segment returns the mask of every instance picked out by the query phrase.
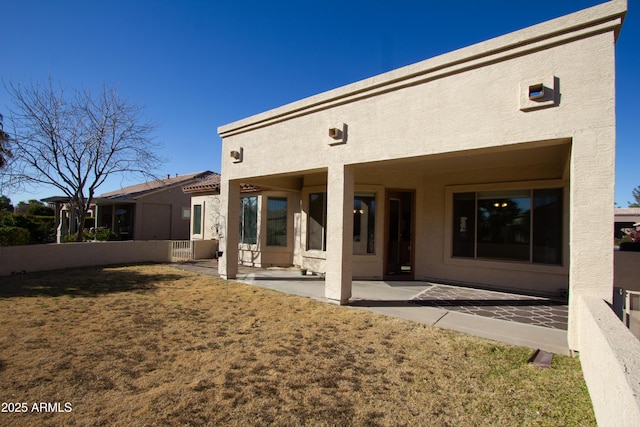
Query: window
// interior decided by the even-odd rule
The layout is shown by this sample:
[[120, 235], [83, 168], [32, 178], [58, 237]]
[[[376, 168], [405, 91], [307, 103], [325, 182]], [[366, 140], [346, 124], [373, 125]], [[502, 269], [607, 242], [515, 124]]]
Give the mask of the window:
[[257, 227], [258, 205], [258, 199], [255, 195], [254, 197], [247, 197], [241, 198], [240, 215], [240, 235], [239, 237], [240, 243], [249, 244], [257, 244]]
[[307, 230], [307, 250], [326, 250], [326, 216], [327, 212], [326, 199], [326, 192], [320, 193], [310, 193], [309, 198], [308, 225]]
[[459, 193], [453, 194], [453, 232], [452, 253], [454, 257], [487, 258], [550, 264], [562, 264], [562, 189], [543, 189], [537, 190], [494, 191]]
[[288, 207], [286, 198], [273, 198], [269, 197], [267, 201], [267, 246], [287, 246], [287, 211]]
[[202, 232], [202, 205], [194, 205], [193, 208], [193, 221], [192, 234], [201, 234]]
[[375, 198], [375, 193], [356, 193], [354, 198], [353, 219], [353, 254], [371, 254], [375, 253], [375, 211], [376, 207]]
[[477, 229], [476, 250], [477, 257], [520, 260], [528, 261], [530, 257], [530, 241], [531, 197], [529, 190], [510, 192], [477, 192]]

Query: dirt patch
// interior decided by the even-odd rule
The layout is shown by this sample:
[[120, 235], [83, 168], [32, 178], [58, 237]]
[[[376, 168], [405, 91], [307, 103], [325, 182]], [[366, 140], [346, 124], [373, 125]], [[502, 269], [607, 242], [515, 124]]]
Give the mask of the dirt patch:
[[[0, 397], [4, 409], [10, 409], [8, 403], [26, 403], [27, 413], [0, 413], [1, 425], [101, 426], [150, 425], [364, 425], [596, 425], [578, 360], [555, 355], [550, 369], [542, 370], [526, 363], [532, 350], [498, 343], [350, 308], [337, 306], [235, 283], [157, 265], [70, 270], [53, 274], [31, 274], [0, 279]], [[45, 403], [44, 411], [33, 411], [34, 404]]]

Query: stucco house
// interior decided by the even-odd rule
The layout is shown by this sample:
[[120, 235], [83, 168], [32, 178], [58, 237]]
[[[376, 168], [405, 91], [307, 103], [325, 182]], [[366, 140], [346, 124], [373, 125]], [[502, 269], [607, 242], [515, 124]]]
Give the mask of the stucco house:
[[622, 230], [632, 228], [636, 228], [635, 224], [640, 223], [640, 208], [636, 207], [630, 207], [626, 208], [615, 208], [614, 227], [614, 238], [622, 238], [627, 234]]
[[187, 240], [190, 236], [190, 196], [181, 191], [183, 186], [196, 182], [213, 174], [210, 170], [188, 174], [171, 176], [127, 187], [100, 195], [95, 199], [96, 211], [96, 226], [109, 228], [119, 235], [122, 240]]
[[[95, 197], [90, 213], [94, 218], [93, 227], [102, 227], [110, 229], [119, 236], [121, 240], [189, 240], [189, 224], [191, 215], [190, 204], [190, 196], [183, 193], [182, 187], [201, 180], [213, 174], [210, 170], [182, 175], [171, 176], [121, 188]], [[64, 237], [77, 231], [77, 226], [74, 213], [69, 204], [69, 197], [54, 196], [42, 200], [54, 206], [56, 214], [57, 240], [59, 244]]]
[[[352, 279], [426, 280], [555, 295], [569, 293], [570, 314], [568, 335], [570, 348], [577, 350], [577, 294], [611, 300], [613, 277], [613, 253], [610, 233], [614, 215], [615, 136], [615, 44], [627, 9], [625, 0], [615, 0], [288, 104], [218, 128], [222, 141], [221, 210], [227, 220], [222, 230], [220, 276], [233, 279], [243, 258], [235, 248], [251, 251], [253, 265], [264, 266], [272, 263], [263, 252], [273, 246], [282, 249], [282, 261], [325, 274], [325, 297], [342, 304], [350, 300]], [[260, 187], [266, 196], [256, 216], [258, 235], [246, 237], [242, 222], [255, 218], [250, 201], [242, 194], [240, 182]]]
[[[110, 229], [119, 236], [121, 240], [187, 240], [190, 236], [190, 196], [181, 191], [183, 186], [199, 181], [213, 174], [210, 170], [190, 174], [170, 176], [126, 187], [96, 196], [90, 213], [94, 218], [93, 227], [102, 227]], [[74, 213], [69, 204], [69, 198], [56, 196], [42, 200], [55, 206], [58, 244], [67, 235], [75, 233], [77, 229]]]

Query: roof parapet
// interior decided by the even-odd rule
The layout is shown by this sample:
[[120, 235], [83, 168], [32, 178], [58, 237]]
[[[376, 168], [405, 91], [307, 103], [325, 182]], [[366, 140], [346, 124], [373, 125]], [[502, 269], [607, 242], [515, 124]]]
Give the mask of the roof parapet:
[[560, 44], [613, 30], [617, 38], [627, 10], [627, 0], [613, 0], [608, 2], [560, 17], [434, 57], [350, 84], [296, 101], [219, 127], [218, 132], [222, 138], [242, 133], [340, 105], [422, 83], [544, 49]]

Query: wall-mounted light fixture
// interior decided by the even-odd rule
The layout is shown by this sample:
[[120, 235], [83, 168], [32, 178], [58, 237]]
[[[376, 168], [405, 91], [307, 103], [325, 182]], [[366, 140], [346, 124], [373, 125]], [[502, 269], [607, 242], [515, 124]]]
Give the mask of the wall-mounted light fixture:
[[545, 94], [545, 88], [544, 84], [540, 83], [529, 86], [529, 89], [528, 87], [529, 96], [528, 96], [530, 100], [538, 100], [544, 98]]
[[328, 135], [332, 139], [327, 143], [330, 145], [344, 144], [347, 140], [347, 125], [343, 123], [341, 125], [329, 128]]
[[554, 75], [529, 79], [520, 82], [519, 105], [520, 111], [529, 111], [544, 108], [553, 107], [559, 105], [560, 101], [560, 93], [559, 78]]
[[239, 150], [232, 150], [230, 153], [230, 157], [234, 159], [234, 163], [238, 163], [242, 162], [243, 158], [243, 148], [241, 147], [240, 146]]

